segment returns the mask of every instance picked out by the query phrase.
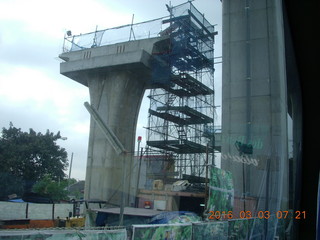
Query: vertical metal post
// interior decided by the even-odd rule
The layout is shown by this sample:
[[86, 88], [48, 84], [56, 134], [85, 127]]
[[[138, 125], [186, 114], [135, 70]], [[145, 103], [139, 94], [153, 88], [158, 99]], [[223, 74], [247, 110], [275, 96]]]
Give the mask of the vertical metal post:
[[126, 165], [125, 163], [126, 155], [124, 152], [121, 157], [123, 165], [122, 182], [122, 189], [120, 207], [119, 225], [119, 226], [123, 226], [123, 222], [124, 208], [125, 192], [125, 186], [126, 170]]
[[209, 153], [209, 141], [206, 146], [206, 164], [205, 162], [206, 167], [206, 171], [205, 186], [205, 209], [207, 209], [208, 193], [208, 161], [209, 155], [208, 157]]
[[246, 16], [246, 110], [247, 108], [246, 115], [246, 142], [248, 145], [251, 139], [251, 55], [251, 42], [250, 37], [251, 39], [250, 26], [250, 11], [249, 0], [246, 0], [245, 12]]
[[130, 32], [129, 41], [131, 41], [131, 33], [133, 36], [135, 41], [135, 37], [133, 29], [134, 15], [133, 13], [132, 18]]
[[137, 154], [139, 157], [140, 145], [142, 138], [141, 136], [138, 136], [138, 143]]
[[[251, 42], [250, 37], [251, 39], [250, 26], [250, 6], [249, 1], [251, 0], [246, 0], [245, 3], [246, 28], [246, 144], [249, 144], [251, 139], [251, 55]], [[243, 164], [242, 162], [243, 178], [243, 186], [244, 208], [244, 212], [246, 209], [246, 192], [248, 188], [250, 192], [250, 186], [249, 188], [250, 181], [246, 181], [247, 179], [250, 175], [250, 167], [245, 166], [244, 162]]]
[[[268, 158], [267, 161], [267, 167], [266, 184], [266, 192], [265, 209], [269, 209], [270, 205], [269, 207], [269, 188], [270, 174], [270, 170], [271, 158]], [[268, 222], [265, 218], [264, 221], [264, 230], [265, 238], [267, 237], [268, 233]]]
[[28, 219], [29, 205], [29, 203], [27, 201], [26, 208], [26, 219]]
[[139, 158], [138, 174], [137, 178], [136, 191], [136, 196], [135, 200], [136, 198], [135, 206], [138, 207], [138, 194], [140, 175], [141, 168], [141, 164], [143, 153], [143, 148], [141, 148], [141, 150]]
[[72, 153], [70, 163], [69, 173], [68, 180], [68, 186], [67, 190], [68, 188], [68, 194], [70, 190], [70, 184], [71, 172], [72, 168], [73, 156], [73, 151]]
[[65, 49], [65, 48], [66, 34], [65, 34], [63, 43], [62, 52], [62, 53], [66, 52]]
[[55, 203], [52, 203], [52, 220], [56, 219], [55, 218], [54, 211], [55, 213]]

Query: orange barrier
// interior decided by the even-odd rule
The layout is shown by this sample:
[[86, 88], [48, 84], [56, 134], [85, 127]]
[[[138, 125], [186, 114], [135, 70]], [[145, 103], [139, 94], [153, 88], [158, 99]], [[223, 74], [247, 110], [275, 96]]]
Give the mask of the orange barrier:
[[38, 228], [49, 228], [58, 227], [55, 225], [57, 225], [55, 220], [34, 220], [24, 219], [22, 220], [2, 220], [2, 224], [0, 225], [0, 229], [19, 229]]

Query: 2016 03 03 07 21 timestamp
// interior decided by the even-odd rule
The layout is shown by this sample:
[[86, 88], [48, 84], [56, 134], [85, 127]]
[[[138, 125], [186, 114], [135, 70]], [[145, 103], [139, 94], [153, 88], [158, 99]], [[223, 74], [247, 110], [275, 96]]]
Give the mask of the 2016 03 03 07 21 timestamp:
[[233, 211], [209, 211], [208, 219], [211, 220], [217, 220], [221, 219], [225, 220], [230, 219], [246, 219], [255, 218], [264, 219], [268, 219], [272, 217], [274, 214], [276, 218], [281, 219], [295, 219], [297, 220], [306, 219], [307, 216], [306, 211], [283, 211], [279, 210], [279, 211], [271, 213], [270, 211], [259, 211], [255, 214], [251, 211], [240, 211], [237, 215], [236, 217]]

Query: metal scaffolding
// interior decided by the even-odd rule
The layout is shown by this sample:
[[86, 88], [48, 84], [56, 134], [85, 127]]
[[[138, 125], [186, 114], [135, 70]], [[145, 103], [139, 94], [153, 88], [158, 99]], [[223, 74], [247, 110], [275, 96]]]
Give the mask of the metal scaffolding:
[[[166, 27], [160, 33], [164, 40], [158, 42], [154, 49], [152, 61], [152, 83], [149, 97], [150, 101], [149, 116], [147, 134], [148, 155], [162, 154], [164, 156], [173, 156], [174, 162], [174, 171], [168, 179], [164, 173], [162, 177], [164, 184], [174, 180], [185, 179], [195, 183], [205, 183], [206, 165], [214, 165], [214, 154], [215, 150], [214, 137], [214, 117], [215, 113], [214, 98], [214, 38], [216, 34], [214, 28], [194, 6], [190, 1], [174, 7], [167, 6], [171, 18], [161, 21]], [[159, 175], [153, 177], [157, 179], [162, 179]]]

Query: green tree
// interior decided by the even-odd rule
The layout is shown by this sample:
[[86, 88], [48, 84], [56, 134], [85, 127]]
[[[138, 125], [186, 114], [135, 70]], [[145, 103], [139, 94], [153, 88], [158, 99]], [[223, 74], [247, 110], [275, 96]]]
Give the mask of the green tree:
[[[30, 191], [34, 183], [41, 180], [45, 175], [49, 174], [54, 181], [62, 180], [65, 176], [64, 172], [68, 165], [66, 150], [57, 145], [56, 141], [61, 138], [60, 133], [55, 134], [47, 130], [46, 134], [36, 133], [32, 128], [28, 132], [24, 132], [19, 128], [14, 127], [11, 122], [9, 128], [3, 128], [0, 137], [0, 175], [7, 174], [21, 180], [23, 183], [24, 191]], [[0, 184], [0, 197], [8, 193], [2, 191], [3, 187], [3, 181]]]
[[57, 201], [64, 200], [68, 199], [68, 191], [67, 193], [68, 180], [57, 181], [53, 180], [51, 176], [49, 174], [44, 176], [42, 180], [38, 181], [37, 183], [33, 185], [32, 191], [36, 193], [48, 196], [54, 201], [56, 202]]
[[71, 192], [73, 193], [68, 192], [68, 186], [69, 186], [77, 182], [77, 180], [73, 178], [69, 179], [65, 179], [57, 181], [53, 180], [51, 176], [48, 174], [44, 176], [45, 177], [33, 185], [32, 191], [41, 195], [47, 196], [51, 198], [52, 200], [56, 202], [62, 200], [67, 200], [69, 199], [68, 195], [70, 194], [73, 195], [78, 194], [82, 194], [77, 192]]

